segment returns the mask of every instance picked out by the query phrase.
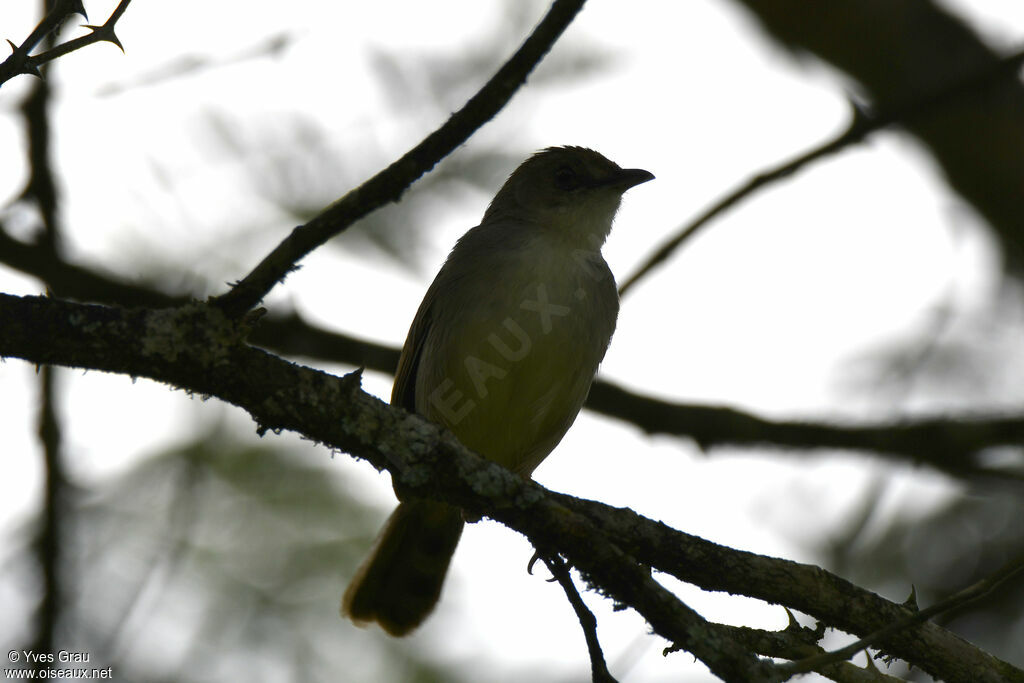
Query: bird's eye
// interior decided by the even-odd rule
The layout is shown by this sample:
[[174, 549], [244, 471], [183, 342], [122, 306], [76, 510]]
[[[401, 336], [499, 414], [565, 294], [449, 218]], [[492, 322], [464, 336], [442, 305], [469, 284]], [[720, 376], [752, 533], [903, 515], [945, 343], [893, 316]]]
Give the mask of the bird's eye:
[[561, 166], [555, 172], [554, 178], [555, 186], [559, 189], [565, 191], [570, 191], [580, 187], [581, 183], [575, 171], [567, 166]]

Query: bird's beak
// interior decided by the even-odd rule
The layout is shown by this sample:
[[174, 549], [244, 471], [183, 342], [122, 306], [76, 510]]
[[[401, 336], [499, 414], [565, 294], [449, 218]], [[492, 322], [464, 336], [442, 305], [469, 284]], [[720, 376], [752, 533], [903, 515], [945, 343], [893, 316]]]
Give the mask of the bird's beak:
[[651, 173], [642, 169], [623, 169], [607, 180], [607, 185], [621, 188], [623, 192], [637, 185], [653, 180], [656, 177]]

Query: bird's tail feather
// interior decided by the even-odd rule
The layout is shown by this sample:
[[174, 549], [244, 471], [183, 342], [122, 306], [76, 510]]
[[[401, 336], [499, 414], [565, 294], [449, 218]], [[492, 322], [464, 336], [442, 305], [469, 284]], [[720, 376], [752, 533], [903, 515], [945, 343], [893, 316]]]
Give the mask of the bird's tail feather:
[[441, 502], [417, 500], [401, 503], [389, 518], [377, 539], [371, 552], [358, 569], [342, 598], [341, 613], [360, 626], [376, 622], [391, 635], [404, 636], [416, 628], [430, 613], [438, 601], [448, 567], [460, 537], [464, 524], [460, 509]]

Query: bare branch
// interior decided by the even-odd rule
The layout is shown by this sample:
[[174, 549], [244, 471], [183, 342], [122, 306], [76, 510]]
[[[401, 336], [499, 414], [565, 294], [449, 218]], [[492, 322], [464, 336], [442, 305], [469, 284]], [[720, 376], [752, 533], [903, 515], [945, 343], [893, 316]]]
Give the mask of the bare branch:
[[[52, 651], [64, 607], [64, 599], [71, 592], [65, 584], [67, 556], [65, 540], [70, 526], [68, 519], [70, 491], [60, 416], [60, 371], [52, 366], [45, 366], [38, 375], [40, 394], [37, 432], [41, 446], [43, 482], [42, 505], [38, 527], [33, 544], [42, 586], [42, 593], [36, 613], [33, 648], [41, 652]], [[21, 196], [34, 204], [39, 213], [42, 229], [38, 236], [40, 250], [55, 260], [59, 258], [62, 234], [58, 211], [59, 193], [52, 162], [51, 87], [41, 79], [34, 82], [20, 108], [27, 135], [27, 156], [29, 176]], [[73, 3], [62, 3], [51, 15], [76, 10]], [[55, 31], [42, 36], [40, 43], [45, 50], [52, 44]], [[37, 670], [45, 667], [36, 663]]]
[[[245, 322], [232, 321], [216, 308], [201, 304], [149, 311], [76, 304], [47, 298], [0, 295], [0, 356], [20, 357], [30, 362], [69, 365], [155, 379], [192, 392], [213, 396], [246, 409], [263, 432], [289, 429], [390, 471], [397, 488], [407, 495], [446, 500], [473, 515], [488, 516], [524, 534], [541, 554], [561, 553], [594, 589], [641, 614], [658, 634], [695, 655], [725, 680], [774, 681], [784, 675], [656, 583], [645, 567], [652, 567], [709, 590], [722, 590], [792, 607], [853, 634], [867, 635], [913, 612], [815, 567], [734, 550], [671, 529], [632, 512], [552, 492], [468, 451], [450, 434], [420, 417], [387, 405], [359, 389], [359, 372], [340, 378], [287, 362], [244, 344]], [[1024, 682], [1024, 673], [928, 621], [915, 629], [886, 635], [877, 645], [934, 675], [954, 683]]]
[[386, 404], [360, 390], [358, 371], [341, 379], [285, 361], [243, 344], [246, 323], [228, 319], [218, 308], [200, 304], [151, 311], [76, 304], [47, 298], [0, 295], [0, 356], [14, 356], [36, 363], [60, 364], [151, 378], [192, 392], [216, 397], [246, 409], [257, 423], [259, 433], [288, 429], [368, 461], [379, 469], [388, 469], [398, 490], [410, 495], [450, 501], [472, 514], [486, 515], [524, 534], [541, 553], [560, 553], [595, 587], [610, 598], [637, 610], [657, 633], [691, 652], [725, 680], [774, 681], [779, 677], [768, 664], [722, 634], [653, 579], [649, 572], [615, 545], [602, 542], [600, 533], [586, 517], [568, 510], [546, 489], [470, 452], [449, 433], [422, 418]]
[[[816, 12], [806, 12], [803, 0], [738, 0], [778, 42], [796, 53], [815, 55], [852, 78], [877, 111], [887, 111], [927, 93], [941, 90], [946, 84], [999, 65], [1002, 57], [973, 23], [956, 14], [950, 4], [936, 1], [882, 2], [875, 0], [848, 0], [818, 4]], [[1024, 276], [1024, 195], [1019, 191], [1024, 184], [1024, 86], [1018, 77], [993, 78], [978, 89], [978, 96], [951, 101], [905, 123], [903, 127], [930, 152], [948, 185], [978, 211], [998, 238], [1008, 270], [1018, 277]]]
[[335, 202], [305, 225], [297, 227], [247, 275], [227, 292], [211, 301], [235, 318], [253, 307], [309, 253], [363, 217], [389, 202], [397, 201], [408, 187], [466, 140], [480, 127], [496, 115], [525, 82], [527, 77], [582, 8], [585, 0], [555, 0], [546, 16], [516, 52], [470, 100], [444, 124], [392, 164]]
[[[786, 629], [775, 632], [721, 624], [717, 625], [752, 650], [762, 655], [789, 660], [795, 660], [823, 653], [824, 649], [818, 643], [825, 634], [825, 625], [820, 621], [816, 630], [800, 626], [790, 613], [790, 622]], [[868, 666], [860, 667], [848, 661], [842, 661], [820, 664], [812, 670], [839, 683], [902, 683], [903, 679], [882, 673], [872, 666], [868, 658]]]
[[543, 561], [562, 588], [579, 621], [584, 634], [591, 663], [593, 683], [616, 683], [616, 679], [609, 673], [597, 635], [597, 622], [594, 616], [580, 596], [573, 583], [568, 566], [556, 555], [549, 557], [544, 557]]
[[989, 84], [995, 79], [1013, 76], [1024, 60], [1024, 51], [1018, 51], [975, 73], [946, 85], [938, 90], [924, 95], [904, 104], [890, 106], [879, 112], [868, 112], [854, 104], [852, 120], [844, 131], [832, 139], [772, 168], [763, 170], [716, 201], [696, 218], [682, 227], [675, 235], [660, 246], [620, 285], [619, 292], [622, 297], [641, 279], [662, 263], [713, 219], [747, 199], [759, 190], [794, 174], [810, 163], [820, 160], [862, 141], [870, 135], [891, 125], [907, 122], [957, 100]]
[[109, 42], [115, 44], [124, 52], [123, 46], [115, 33], [115, 25], [127, 8], [131, 0], [121, 0], [103, 25], [84, 25], [91, 33], [58, 45], [37, 55], [30, 55], [31, 51], [44, 36], [57, 29], [64, 20], [73, 13], [86, 14], [80, 0], [60, 0], [19, 47], [8, 41], [12, 47], [12, 53], [4, 62], [0, 63], [0, 86], [15, 76], [25, 74], [40, 76], [38, 67], [71, 52], [99, 42]]
[[[684, 533], [648, 519], [626, 508], [616, 508], [562, 494], [553, 494], [568, 508], [592, 520], [610, 542], [641, 563], [707, 590], [743, 595], [796, 609], [834, 627], [855, 635], [870, 634], [917, 613], [907, 607], [884, 599], [820, 568], [724, 547], [701, 538]], [[898, 630], [873, 641], [875, 645], [943, 680], [958, 683], [1024, 683], [1024, 672], [970, 644], [932, 622], [927, 622], [912, 631]]]
[[784, 671], [793, 675], [816, 670], [821, 666], [847, 660], [863, 649], [878, 643], [888, 636], [901, 631], [909, 631], [918, 624], [926, 621], [939, 614], [957, 609], [988, 594], [1013, 576], [1024, 571], [1024, 554], [1008, 562], [984, 579], [973, 584], [924, 610], [915, 612], [866, 636], [851, 644], [835, 651], [812, 656], [779, 667]]
[[594, 382], [586, 406], [594, 411], [632, 423], [651, 434], [661, 433], [690, 437], [705, 449], [717, 446], [765, 446], [800, 450], [813, 449], [857, 450], [897, 456], [914, 463], [925, 463], [958, 477], [981, 475], [1013, 480], [1024, 479], [1024, 467], [999, 469], [985, 465], [983, 450], [998, 446], [1024, 444], [1024, 417], [941, 417], [862, 425], [801, 421], [771, 421], [746, 412], [723, 406], [707, 406], [667, 402], [630, 392], [608, 381]]

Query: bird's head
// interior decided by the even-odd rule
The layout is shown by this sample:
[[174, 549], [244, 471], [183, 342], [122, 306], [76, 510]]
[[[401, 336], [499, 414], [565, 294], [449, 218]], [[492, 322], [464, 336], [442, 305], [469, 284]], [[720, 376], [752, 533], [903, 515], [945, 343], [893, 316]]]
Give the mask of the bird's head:
[[550, 147], [538, 152], [525, 161], [513, 172], [492, 201], [482, 222], [511, 219], [535, 223], [562, 234], [572, 240], [598, 238], [602, 243], [608, 233], [624, 192], [633, 186], [652, 180], [654, 176], [643, 169], [624, 169], [597, 152], [583, 147]]

